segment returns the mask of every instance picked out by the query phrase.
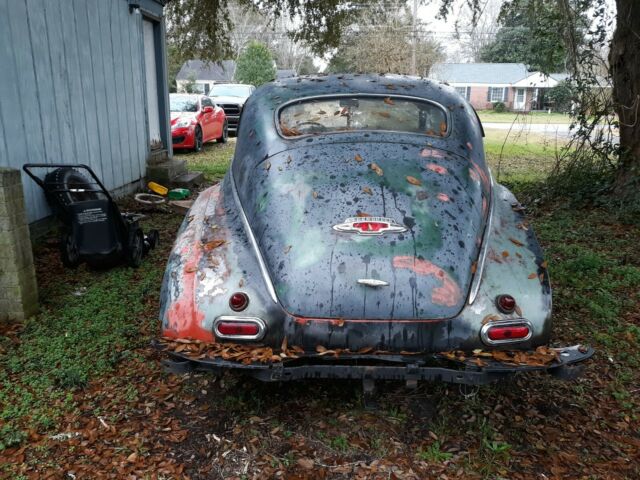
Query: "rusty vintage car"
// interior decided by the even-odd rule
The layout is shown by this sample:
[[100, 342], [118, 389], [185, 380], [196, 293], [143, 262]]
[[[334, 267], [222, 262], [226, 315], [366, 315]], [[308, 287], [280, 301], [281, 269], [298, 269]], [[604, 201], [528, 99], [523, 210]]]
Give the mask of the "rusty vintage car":
[[269, 381], [316, 378], [435, 380], [474, 385], [492, 382], [517, 372], [539, 370], [567, 378], [576, 374], [576, 365], [594, 354], [590, 347], [549, 348], [552, 328], [550, 280], [541, 248], [513, 193], [493, 180], [483, 152], [483, 129], [474, 109], [449, 86], [422, 79], [396, 76], [342, 75], [293, 78], [260, 87], [245, 104], [233, 164], [222, 181], [202, 192], [185, 218], [168, 263], [161, 293], [162, 344], [169, 353], [166, 363], [173, 371], [235, 369]]

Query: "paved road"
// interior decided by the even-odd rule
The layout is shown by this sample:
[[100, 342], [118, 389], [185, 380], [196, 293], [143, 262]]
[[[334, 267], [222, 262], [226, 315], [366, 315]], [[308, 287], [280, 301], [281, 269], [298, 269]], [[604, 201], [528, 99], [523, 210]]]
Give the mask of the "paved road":
[[539, 124], [531, 123], [517, 122], [513, 125], [509, 123], [495, 123], [488, 122], [483, 123], [483, 127], [488, 130], [511, 130], [512, 134], [517, 134], [522, 132], [531, 133], [535, 133], [550, 137], [570, 138], [573, 134], [569, 124], [563, 124], [543, 123]]

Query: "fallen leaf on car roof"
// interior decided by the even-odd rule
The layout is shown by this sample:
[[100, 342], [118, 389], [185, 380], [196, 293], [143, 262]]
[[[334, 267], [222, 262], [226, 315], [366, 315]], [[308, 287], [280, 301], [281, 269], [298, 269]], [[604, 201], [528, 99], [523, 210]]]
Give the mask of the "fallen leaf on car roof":
[[380, 167], [374, 162], [375, 163], [372, 163], [368, 166], [379, 176], [383, 176], [384, 173], [383, 172], [382, 168]]
[[209, 242], [208, 242], [203, 245], [204, 250], [206, 251], [210, 251], [221, 246], [222, 245], [226, 243], [226, 241], [224, 240], [213, 240]]
[[373, 195], [372, 189], [370, 187], [366, 186], [362, 188], [363, 193], [370, 194], [368, 195]]
[[359, 211], [358, 211], [356, 215], [358, 217], [370, 217], [373, 216], [365, 212]]
[[509, 240], [514, 244], [518, 246], [522, 246], [525, 244], [512, 237], [510, 237]]
[[356, 153], [354, 159], [358, 162], [362, 162], [363, 159], [362, 158], [359, 154]]
[[394, 101], [390, 98], [388, 97], [383, 99], [384, 103], [390, 105], [394, 105]]
[[528, 275], [528, 279], [533, 279], [537, 278], [537, 274], [536, 273], [532, 273]]
[[413, 185], [420, 186], [422, 185], [422, 182], [418, 179], [412, 176], [406, 176], [406, 180], [409, 181], [407, 182]]
[[506, 251], [504, 251], [501, 253], [502, 257], [506, 258], [509, 257], [509, 252], [505, 250]]

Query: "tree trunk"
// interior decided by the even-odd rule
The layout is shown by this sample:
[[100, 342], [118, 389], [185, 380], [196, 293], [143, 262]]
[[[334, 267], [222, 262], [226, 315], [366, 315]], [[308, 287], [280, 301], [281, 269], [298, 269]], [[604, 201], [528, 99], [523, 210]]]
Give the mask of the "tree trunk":
[[632, 195], [639, 195], [640, 185], [640, 2], [636, 0], [616, 0], [617, 10], [617, 26], [612, 40], [609, 58], [612, 73], [613, 85], [613, 95], [620, 124], [620, 142], [622, 151], [613, 193], [623, 198]]

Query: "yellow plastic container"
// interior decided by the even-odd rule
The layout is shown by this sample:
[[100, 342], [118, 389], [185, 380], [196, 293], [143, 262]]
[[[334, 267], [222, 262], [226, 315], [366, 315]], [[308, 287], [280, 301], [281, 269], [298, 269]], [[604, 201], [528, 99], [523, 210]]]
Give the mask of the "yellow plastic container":
[[147, 186], [150, 190], [159, 195], [165, 196], [169, 192], [168, 188], [154, 182], [149, 182]]

